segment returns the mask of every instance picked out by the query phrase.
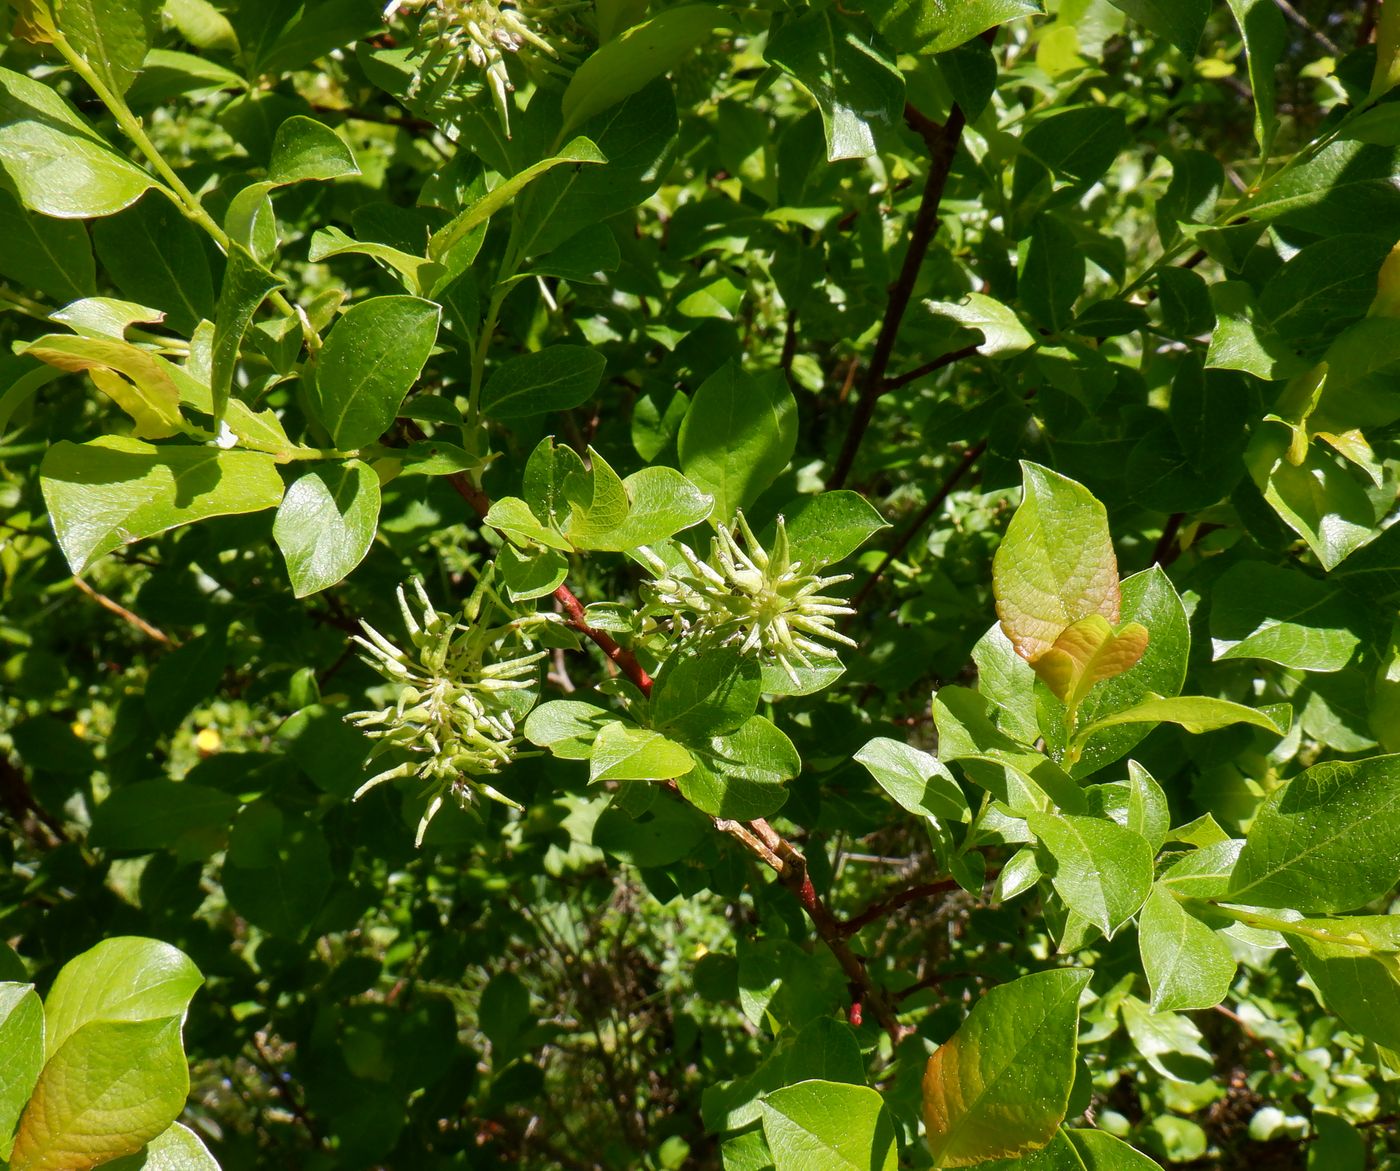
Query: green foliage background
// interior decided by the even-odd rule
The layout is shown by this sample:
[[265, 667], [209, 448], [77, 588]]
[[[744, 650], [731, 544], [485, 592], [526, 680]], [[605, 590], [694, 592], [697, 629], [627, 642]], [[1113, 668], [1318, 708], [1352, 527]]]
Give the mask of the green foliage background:
[[[387, 20], [375, 0], [167, 2], [16, 0], [0, 42], [0, 565], [0, 979], [50, 986], [62, 964], [112, 935], [174, 943], [205, 976], [183, 1027], [192, 1080], [184, 1118], [227, 1170], [248, 1167], [998, 1167], [1394, 1167], [1400, 1039], [1395, 819], [1400, 743], [1400, 529], [1395, 526], [1400, 328], [1392, 247], [1400, 236], [1400, 108], [1390, 91], [1400, 15], [1374, 4], [1109, 0], [521, 4], [515, 13], [540, 39], [473, 55], [458, 15], [500, 17], [494, 4], [405, 5]], [[630, 765], [542, 734], [489, 782], [507, 801], [445, 802], [414, 842], [438, 786], [387, 781], [351, 799], [386, 764], [345, 715], [396, 699], [348, 642], [362, 618], [399, 641], [398, 586], [418, 575], [439, 606], [460, 606], [492, 563], [507, 614], [564, 612], [542, 631], [539, 693], [607, 707]], [[778, 514], [854, 607], [842, 671], [764, 669], [696, 717], [664, 666], [682, 641], [652, 610], [645, 544], [675, 569], [739, 508], [771, 549]], [[1147, 627], [1147, 651], [1067, 708], [994, 628], [1013, 569], [1044, 586], [1078, 558], [1123, 600], [1063, 615]], [[987, 1081], [1003, 1148], [927, 1124], [974, 1086], [934, 1077], [957, 1053]], [[588, 460], [588, 504], [545, 516], [526, 467], [549, 436], [552, 477]], [[754, 738], [700, 785], [687, 753], [744, 721]], [[1207, 704], [1086, 732], [1152, 692]], [[778, 828], [783, 876], [733, 827], [765, 818]], [[1306, 809], [1299, 841], [1277, 826], [1309, 783], [1336, 796]], [[1004, 1069], [1033, 1020], [1039, 1049]], [[551, 597], [565, 575], [584, 616]]]

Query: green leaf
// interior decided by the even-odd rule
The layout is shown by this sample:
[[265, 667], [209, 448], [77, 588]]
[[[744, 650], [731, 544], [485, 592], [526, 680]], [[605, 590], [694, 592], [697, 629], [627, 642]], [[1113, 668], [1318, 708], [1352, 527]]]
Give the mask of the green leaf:
[[45, 1062], [43, 1005], [31, 984], [0, 982], [0, 1161], [9, 1158], [16, 1126]]
[[807, 572], [812, 573], [843, 560], [861, 546], [875, 533], [890, 526], [871, 503], [858, 493], [846, 489], [799, 497], [782, 508], [791, 556]]
[[330, 847], [318, 824], [302, 817], [290, 823], [271, 801], [264, 799], [245, 807], [234, 825], [222, 872], [223, 888], [234, 911], [273, 936], [299, 941], [304, 936], [327, 897], [333, 881]]
[[59, 29], [77, 54], [117, 98], [125, 93], [140, 70], [150, 45], [151, 34], [158, 26], [160, 4], [154, 0], [63, 0], [62, 4], [55, 6]]
[[870, 157], [877, 149], [874, 125], [894, 131], [901, 123], [904, 101], [904, 78], [894, 62], [860, 30], [860, 26], [834, 9], [822, 9], [788, 20], [770, 36], [765, 53], [767, 60], [787, 73], [814, 98], [822, 116], [829, 161]]
[[666, 9], [650, 20], [630, 28], [615, 39], [607, 40], [576, 69], [564, 93], [561, 105], [563, 120], [561, 137], [592, 117], [607, 110], [643, 89], [648, 83], [672, 70], [690, 51], [706, 39], [714, 29], [729, 22], [729, 16], [721, 9], [708, 4], [692, 4]]
[[527, 186], [556, 167], [567, 164], [606, 164], [608, 159], [593, 141], [580, 135], [572, 140], [558, 154], [535, 163], [505, 180], [461, 213], [430, 238], [427, 256], [436, 261], [441, 261], [479, 226], [484, 224]]
[[943, 822], [963, 822], [969, 820], [970, 812], [965, 795], [945, 766], [933, 755], [899, 741], [883, 737], [870, 740], [853, 758], [863, 765], [892, 799], [909, 812]]
[[156, 940], [125, 936], [106, 939], [68, 962], [58, 974], [45, 1002], [46, 1056], [51, 1059], [75, 1032], [94, 1022], [182, 1019], [195, 992], [203, 982], [203, 976], [191, 960], [176, 947]]
[[380, 504], [379, 480], [371, 466], [354, 459], [341, 464], [323, 465], [300, 476], [286, 491], [273, 522], [273, 536], [285, 559], [295, 596], [301, 598], [325, 589], [343, 580], [366, 556], [376, 535]]
[[1355, 762], [1331, 761], [1313, 766], [1270, 795], [1256, 814], [1230, 882], [1230, 900], [1258, 906], [1291, 908], [1305, 912], [1333, 912], [1358, 908], [1392, 889], [1400, 878], [1400, 756], [1383, 756]]
[[1023, 498], [996, 553], [993, 564], [993, 587], [1001, 626], [1018, 652], [1032, 663], [1051, 648], [1067, 626], [1094, 613], [1115, 625], [1119, 622], [1120, 596], [1117, 563], [1103, 505], [1083, 486], [1042, 466], [1023, 461]]
[[1028, 826], [1054, 860], [1054, 867], [1042, 867], [1065, 903], [1110, 937], [1143, 906], [1153, 883], [1153, 850], [1143, 835], [1107, 819], [1036, 811], [1027, 817]]
[[710, 816], [747, 820], [770, 815], [784, 804], [788, 795], [784, 783], [799, 775], [802, 761], [790, 739], [766, 717], [754, 715], [735, 731], [689, 744], [694, 767], [676, 779], [682, 796]]
[[678, 130], [675, 100], [668, 83], [659, 78], [615, 107], [587, 121], [582, 127], [590, 143], [608, 160], [605, 166], [557, 167], [534, 183], [519, 207], [519, 255], [528, 257], [547, 253], [573, 236], [581, 226], [595, 224], [641, 203], [657, 190], [668, 169]]
[[1218, 579], [1211, 596], [1210, 626], [1214, 659], [1258, 658], [1305, 671], [1338, 671], [1347, 665], [1361, 640], [1355, 632], [1363, 618], [1340, 592], [1296, 570], [1250, 561], [1234, 565]]
[[972, 40], [987, 30], [1006, 22], [1042, 12], [1041, 5], [1033, 0], [866, 0], [858, 7], [869, 16], [886, 40], [908, 52], [942, 54]]
[[651, 697], [650, 715], [652, 724], [659, 729], [677, 734], [682, 739], [711, 737], [735, 730], [755, 713], [760, 695], [760, 668], [755, 658], [741, 655], [735, 647], [702, 647], [691, 649], [682, 647], [671, 654], [656, 677]]
[[0, 251], [0, 274], [22, 287], [35, 289], [64, 303], [93, 294], [96, 289], [92, 248], [82, 225], [28, 212], [10, 192], [0, 186], [0, 238], [5, 239], [5, 248]]
[[241, 343], [255, 313], [269, 294], [285, 282], [260, 265], [245, 248], [231, 242], [227, 264], [220, 288], [214, 333], [210, 379], [212, 410], [216, 425], [223, 420], [230, 395]]
[[[1160, 882], [1182, 897], [1221, 899], [1227, 895], [1230, 877], [1244, 844], [1243, 839], [1226, 839], [1207, 843], [1181, 857], [1163, 872]], [[1173, 831], [1171, 837], [1181, 840], [1180, 831]]]
[[230, 824], [240, 805], [236, 798], [221, 790], [190, 782], [178, 782], [163, 779], [130, 783], [116, 790], [96, 808], [88, 840], [90, 848], [142, 852], [172, 849], [181, 860], [203, 860], [225, 845]]
[[565, 552], [573, 550], [571, 544], [552, 529], [545, 526], [537, 519], [525, 501], [515, 497], [504, 497], [493, 502], [484, 519], [486, 524], [497, 529], [524, 547], [536, 542], [547, 547]]
[[308, 251], [308, 259], [315, 262], [332, 257], [349, 254], [367, 255], [382, 262], [401, 275], [412, 292], [420, 296], [429, 291], [446, 270], [437, 262], [420, 256], [412, 255], [382, 243], [355, 240], [337, 227], [330, 225], [317, 230], [312, 236]]
[[736, 359], [719, 367], [696, 391], [678, 433], [678, 448], [681, 470], [697, 487], [715, 497], [713, 519], [729, 523], [737, 510], [747, 508], [784, 469], [795, 451], [797, 436], [797, 405], [781, 370], [746, 373]]
[[1300, 248], [1264, 285], [1259, 296], [1259, 308], [1273, 330], [1292, 350], [1318, 350], [1336, 337], [1344, 327], [1365, 317], [1377, 291], [1378, 274], [1391, 249], [1390, 240], [1357, 233], [1337, 233], [1322, 241]]
[[1289, 460], [1290, 432], [1281, 425], [1267, 423], [1254, 432], [1245, 459], [1253, 480], [1280, 518], [1306, 541], [1323, 566], [1329, 571], [1375, 536], [1376, 510], [1362, 484], [1342, 460], [1326, 452], [1317, 442], [1308, 446], [1301, 464]]
[[1083, 249], [1073, 232], [1056, 216], [1041, 213], [1032, 223], [1030, 238], [1017, 287], [1022, 302], [1034, 318], [1051, 333], [1060, 333], [1073, 318], [1073, 306], [1083, 290], [1086, 261]]
[[590, 449], [594, 489], [587, 509], [576, 506], [565, 533], [575, 548], [606, 551], [624, 551], [662, 540], [707, 519], [713, 507], [713, 500], [672, 467], [648, 466], [620, 481], [599, 454]]
[[[1224, 181], [1223, 167], [1215, 156], [1200, 150], [1185, 150], [1173, 156], [1171, 181], [1154, 209], [1159, 234], [1164, 245], [1173, 243], [1180, 234], [1179, 224], [1199, 225], [1208, 224], [1214, 219], [1219, 194]], [[1190, 270], [1170, 268], [1162, 271], [1179, 274]]]
[[1121, 1005], [1122, 1019], [1130, 1039], [1141, 1055], [1156, 1072], [1169, 1081], [1195, 1083], [1210, 1078], [1214, 1064], [1211, 1053], [1201, 1045], [1202, 1034], [1188, 1017], [1172, 1012], [1153, 1013], [1146, 1003], [1134, 996], [1126, 996]]
[[578, 700], [553, 700], [541, 704], [532, 710], [525, 722], [523, 731], [526, 738], [539, 747], [547, 748], [554, 756], [562, 759], [581, 760], [589, 759], [595, 739], [605, 725], [620, 721], [616, 715], [596, 705]]
[[603, 353], [588, 347], [560, 344], [511, 359], [496, 368], [482, 390], [480, 409], [488, 417], [505, 420], [523, 418], [573, 408], [587, 401], [596, 390], [606, 365]]
[[403, 399], [418, 379], [436, 340], [442, 309], [432, 302], [409, 296], [379, 296], [358, 303], [346, 312], [331, 331], [317, 361], [315, 392], [318, 413], [339, 448], [350, 451], [375, 441], [392, 423]]
[[1288, 945], [1320, 993], [1330, 1011], [1336, 1014], [1348, 1027], [1381, 1045], [1396, 1050], [1400, 1045], [1400, 916], [1362, 916], [1299, 921], [1296, 927], [1314, 929], [1348, 942], [1331, 942], [1303, 934], [1287, 934]]
[[1064, 1132], [1082, 1161], [1085, 1171], [1155, 1171], [1159, 1166], [1155, 1161], [1137, 1151], [1122, 1140], [1102, 1131], [1072, 1129]]
[[1167, 887], [1160, 884], [1154, 886], [1142, 908], [1139, 918], [1139, 945], [1143, 966], [1151, 991], [1152, 1011], [1179, 1011], [1211, 1008], [1223, 1001], [1228, 994], [1236, 973], [1236, 962], [1226, 940], [1183, 908]]
[[284, 490], [272, 455], [189, 446], [157, 446], [110, 435], [80, 445], [62, 441], [49, 448], [40, 467], [42, 490], [60, 546], [72, 570], [79, 574], [100, 557], [134, 541], [209, 517], [253, 512], [277, 506]]
[[96, 1020], [79, 1028], [49, 1057], [21, 1120], [10, 1162], [11, 1171], [61, 1171], [66, 1168], [86, 1168], [134, 1152], [166, 1130], [182, 1110], [189, 1090], [189, 1076], [181, 1040], [181, 1015], [150, 1019]]
[[1012, 199], [1032, 206], [1028, 197], [1044, 182], [1047, 172], [1066, 181], [1074, 188], [1086, 188], [1104, 175], [1128, 141], [1126, 119], [1122, 111], [1109, 106], [1086, 106], [1051, 114], [1028, 129], [1021, 139], [1022, 156], [1018, 157], [1013, 175]]
[[1272, 0], [1227, 0], [1245, 43], [1250, 87], [1255, 105], [1255, 135], [1262, 159], [1270, 156], [1277, 125], [1275, 69], [1287, 45], [1287, 31], [1283, 15]]
[[1400, 193], [1391, 180], [1397, 169], [1397, 152], [1392, 148], [1342, 140], [1328, 144], [1303, 163], [1282, 174], [1250, 201], [1242, 212], [1257, 222], [1275, 222], [1324, 235], [1352, 231], [1359, 224], [1391, 224], [1400, 212]]
[[657, 732], [617, 721], [606, 723], [597, 733], [590, 751], [590, 783], [611, 780], [667, 780], [687, 772], [692, 766], [692, 758], [685, 748]]
[[176, 1121], [137, 1153], [102, 1165], [104, 1171], [219, 1171], [219, 1165], [195, 1133]]
[[772, 1154], [775, 1171], [802, 1171], [819, 1166], [830, 1171], [895, 1171], [897, 1164], [894, 1126], [879, 1093], [867, 1087], [825, 1080], [806, 1080], [769, 1093], [761, 1101], [763, 1131]]
[[559, 552], [552, 549], [521, 551], [506, 543], [498, 552], [495, 560], [496, 570], [512, 601], [525, 601], [547, 596], [555, 592], [564, 581], [568, 572], [568, 560]]
[[1116, 7], [1157, 35], [1173, 44], [1189, 57], [1195, 57], [1210, 11], [1210, 0], [1110, 0]]
[[1132, 706], [1097, 719], [1077, 732], [1076, 740], [1082, 742], [1101, 730], [1123, 724], [1172, 722], [1195, 735], [1240, 723], [1262, 728], [1279, 736], [1286, 735], [1286, 730], [1267, 712], [1217, 698], [1197, 696], [1181, 696], [1169, 698], [1151, 695]]
[[653, 802], [648, 810], [636, 818], [615, 805], [603, 811], [593, 826], [592, 844], [615, 858], [634, 866], [643, 867], [669, 866], [679, 862], [697, 848], [710, 830], [709, 820], [682, 802], [662, 799]]
[[965, 328], [981, 331], [984, 340], [978, 347], [978, 352], [989, 357], [1007, 357], [1016, 355], [1035, 345], [1035, 340], [1013, 310], [990, 296], [974, 292], [967, 295], [961, 303], [926, 301], [925, 306], [936, 316], [952, 319]]
[[165, 196], [151, 193], [126, 210], [97, 222], [93, 227], [93, 243], [107, 273], [127, 298], [163, 311], [170, 325], [184, 335], [192, 333], [201, 320], [215, 317], [215, 297], [205, 239]]
[[28, 209], [61, 219], [84, 219], [110, 215], [136, 202], [146, 191], [160, 186], [153, 178], [115, 150], [70, 108], [52, 88], [8, 69], [0, 68], [0, 166]]
[[309, 117], [294, 115], [281, 122], [277, 129], [268, 170], [268, 182], [281, 185], [307, 180], [327, 180], [360, 174], [360, 170], [348, 145], [329, 127]]
[[975, 1005], [957, 1032], [930, 1057], [923, 1079], [923, 1107], [928, 1141], [936, 1167], [962, 1167], [1034, 1151], [1050, 1142], [1066, 1113], [1074, 1075], [1080, 997], [1092, 973], [1085, 970], [1060, 969], [1028, 975], [990, 989]]

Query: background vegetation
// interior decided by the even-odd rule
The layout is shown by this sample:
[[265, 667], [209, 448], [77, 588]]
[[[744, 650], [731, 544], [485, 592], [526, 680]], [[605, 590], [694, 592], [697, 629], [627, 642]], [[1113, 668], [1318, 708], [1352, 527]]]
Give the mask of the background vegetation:
[[[0, 817], [0, 977], [47, 992], [62, 964], [115, 935], [168, 941], [204, 974], [183, 1026], [192, 1079], [182, 1118], [224, 1167], [548, 1168], [902, 1166], [1381, 1168], [1399, 1165], [1400, 977], [1396, 974], [1400, 717], [1400, 531], [1396, 518], [1400, 106], [1391, 100], [1400, 17], [1374, 3], [1051, 0], [515, 3], [237, 0], [13, 0], [0, 59]], [[771, 552], [781, 511], [807, 564], [837, 561], [841, 673], [819, 643], [794, 685], [773, 644], [720, 657], [751, 703], [728, 724], [692, 722], [673, 677], [702, 657], [655, 578], [686, 570], [671, 535], [701, 555], [738, 506]], [[418, 732], [374, 742], [345, 716], [393, 707], [398, 691], [350, 643], [361, 619], [406, 646], [396, 589], [416, 576], [445, 612], [477, 598], [473, 629], [506, 622], [487, 658], [541, 653], [522, 701], [481, 693], [520, 726], [534, 700], [586, 699], [614, 715], [535, 718], [508, 768], [489, 773], [472, 741], [430, 757]], [[961, 1111], [947, 1074], [920, 1089], [930, 1054], [954, 1036], [1005, 1048], [1039, 1004], [1050, 1050], [990, 1079], [1015, 1091], [960, 1148], [938, 1128]], [[1063, 601], [1062, 623], [1103, 622], [1059, 682], [1015, 640], [1018, 572]], [[1162, 717], [1074, 742], [1092, 721], [1183, 690], [1254, 714]], [[1285, 876], [1152, 883], [1173, 865], [1237, 858], [1245, 835]], [[744, 720], [754, 736], [697, 779], [687, 768]], [[1278, 829], [1300, 792], [1337, 794]], [[1103, 666], [1134, 620], [1151, 638]], [[1093, 604], [1066, 578], [1077, 565], [1104, 587]], [[444, 765], [355, 795], [377, 773]], [[1020, 544], [1002, 545], [1025, 484]], [[601, 723], [627, 752], [600, 763]]]

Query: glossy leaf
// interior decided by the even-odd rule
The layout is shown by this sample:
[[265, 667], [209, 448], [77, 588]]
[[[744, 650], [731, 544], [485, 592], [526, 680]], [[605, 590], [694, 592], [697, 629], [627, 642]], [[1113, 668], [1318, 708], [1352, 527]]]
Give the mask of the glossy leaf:
[[65, 0], [57, 11], [59, 29], [72, 47], [115, 96], [124, 94], [138, 73], [149, 49], [152, 31], [159, 25], [159, 5], [151, 0]]
[[273, 535], [286, 561], [295, 596], [304, 597], [334, 585], [348, 575], [368, 553], [376, 532], [380, 505], [379, 481], [372, 468], [358, 460], [350, 460], [342, 464], [317, 468], [301, 476], [286, 489], [273, 524]]
[[349, 147], [331, 128], [309, 117], [295, 115], [281, 122], [277, 129], [268, 170], [268, 182], [280, 185], [306, 180], [325, 180], [361, 174]]
[[966, 821], [970, 815], [966, 798], [952, 776], [935, 756], [907, 744], [884, 737], [878, 737], [868, 742], [853, 758], [863, 764], [889, 796], [910, 813], [943, 821]]
[[1400, 1045], [1400, 962], [1396, 961], [1400, 945], [1400, 920], [1395, 916], [1358, 916], [1299, 922], [1298, 927], [1318, 931], [1338, 942], [1303, 934], [1290, 934], [1285, 938], [1299, 963], [1317, 987], [1328, 1009], [1337, 1015], [1350, 1028], [1381, 1045], [1394, 1048]]
[[134, 541], [207, 517], [253, 512], [277, 506], [284, 490], [271, 455], [188, 446], [156, 446], [111, 435], [79, 445], [64, 441], [50, 448], [41, 465], [41, 484], [58, 540], [73, 571], [80, 573], [100, 557]]
[[1256, 658], [1307, 671], [1338, 671], [1347, 665], [1361, 640], [1355, 631], [1361, 624], [1361, 617], [1338, 592], [1300, 572], [1251, 561], [1235, 565], [1220, 578], [1213, 593], [1210, 619], [1214, 659]]
[[666, 780], [685, 773], [692, 766], [692, 758], [685, 748], [654, 731], [619, 722], [605, 723], [595, 738], [590, 751], [590, 782], [612, 780]]
[[93, 225], [93, 241], [103, 266], [124, 294], [133, 301], [162, 310], [171, 326], [184, 334], [192, 333], [201, 320], [215, 318], [215, 296], [205, 237], [162, 195], [150, 193], [133, 206]]
[[705, 40], [714, 29], [727, 21], [724, 11], [707, 4], [690, 4], [666, 9], [648, 21], [636, 25], [601, 46], [578, 67], [565, 90], [561, 104], [563, 124], [560, 134], [566, 134], [587, 120], [621, 102], [676, 66], [691, 50]]
[[0, 187], [0, 236], [6, 243], [0, 254], [0, 274], [22, 287], [36, 289], [64, 303], [95, 293], [95, 271], [91, 244], [82, 225], [28, 212], [10, 192]]
[[62, 1171], [66, 1168], [90, 1167], [136, 1151], [166, 1130], [182, 1109], [190, 1087], [181, 1039], [179, 1015], [135, 1020], [95, 1020], [78, 1028], [48, 1059], [22, 1117], [9, 1164], [13, 1171]]
[[81, 219], [110, 215], [128, 206], [159, 183], [111, 147], [50, 87], [11, 70], [0, 68], [0, 166], [28, 209], [62, 219]]
[[511, 359], [496, 368], [483, 387], [480, 408], [483, 414], [496, 419], [513, 419], [566, 410], [580, 405], [594, 394], [607, 362], [602, 354], [586, 347], [562, 344], [550, 346], [543, 350]]
[[734, 731], [709, 738], [706, 742], [693, 741], [689, 745], [693, 768], [676, 778], [681, 794], [696, 807], [713, 816], [744, 820], [768, 816], [780, 809], [787, 799], [785, 783], [798, 775], [803, 764], [789, 737], [764, 716], [755, 715]]
[[976, 1004], [957, 1032], [930, 1057], [923, 1079], [923, 1106], [929, 1144], [936, 1167], [962, 1167], [1030, 1152], [1048, 1144], [1065, 1115], [1074, 1074], [1080, 996], [1092, 973], [1082, 970], [1062, 969], [1031, 974], [990, 989]]
[[1154, 886], [1140, 912], [1138, 930], [1142, 963], [1151, 991], [1151, 1007], [1154, 1011], [1179, 1011], [1211, 1008], [1223, 1001], [1228, 994], [1236, 973], [1236, 962], [1228, 944], [1221, 936], [1186, 910], [1165, 886]]
[[102, 942], [67, 963], [60, 972], [45, 1001], [46, 1055], [51, 1058], [73, 1033], [85, 1025], [98, 1021], [143, 1021], [170, 1017], [181, 1018], [204, 978], [191, 960], [175, 947], [159, 941], [134, 937], [115, 937]]
[[1029, 815], [1027, 824], [1055, 863], [1047, 872], [1055, 889], [1065, 903], [1110, 937], [1141, 908], [1153, 884], [1153, 850], [1139, 833], [1106, 819], [1042, 812]]
[[782, 507], [791, 556], [801, 564], [805, 572], [814, 572], [841, 561], [861, 547], [874, 534], [889, 525], [875, 508], [858, 493], [838, 489], [800, 498]]
[[242, 247], [231, 245], [228, 262], [220, 289], [214, 333], [210, 379], [212, 411], [216, 425], [222, 422], [230, 395], [240, 347], [255, 314], [267, 296], [284, 282], [260, 264]]
[[1258, 811], [1231, 879], [1230, 900], [1253, 905], [1287, 907], [1307, 912], [1355, 910], [1390, 890], [1400, 879], [1400, 819], [1394, 811], [1400, 806], [1400, 757], [1384, 756], [1356, 762], [1333, 761], [1315, 765], [1274, 792]]
[[978, 352], [989, 357], [1009, 357], [1020, 353], [1034, 346], [1035, 340], [1013, 310], [985, 294], [973, 292], [957, 303], [936, 301], [926, 302], [926, 307], [937, 316], [952, 319], [965, 328], [982, 332], [983, 340], [978, 346]]
[[329, 335], [318, 358], [316, 374], [316, 398], [319, 415], [338, 447], [353, 450], [377, 440], [393, 421], [404, 398], [418, 378], [436, 340], [441, 309], [432, 302], [409, 296], [384, 296], [359, 302], [346, 312]]
[[179, 1122], [175, 1122], [137, 1153], [103, 1165], [106, 1171], [219, 1171], [219, 1166], [197, 1134]]
[[1102, 730], [1123, 724], [1172, 722], [1194, 734], [1198, 734], [1241, 723], [1261, 728], [1280, 736], [1286, 732], [1270, 713], [1225, 700], [1198, 696], [1181, 696], [1169, 698], [1150, 696], [1130, 707], [1099, 718], [1081, 730], [1077, 735], [1085, 739]]
[[1047, 652], [1070, 624], [1095, 613], [1116, 626], [1119, 619], [1120, 596], [1117, 563], [1103, 506], [1081, 485], [1037, 464], [1023, 463], [1023, 498], [998, 549], [993, 565], [993, 586], [1002, 627], [1018, 653], [1032, 662]]
[[1042, 12], [1041, 5], [1032, 0], [869, 0], [861, 9], [872, 17], [880, 31], [891, 43], [924, 53], [944, 53], [966, 43], [995, 26]]
[[767, 41], [766, 58], [783, 70], [814, 97], [822, 116], [829, 160], [864, 158], [876, 153], [876, 128], [895, 129], [901, 120], [904, 97], [904, 79], [894, 62], [862, 35], [858, 26], [836, 10], [812, 11], [787, 22]]
[[1169, 41], [1189, 57], [1195, 56], [1210, 11], [1209, 0], [1110, 0], [1114, 5], [1158, 35]]
[[818, 1164], [833, 1171], [894, 1171], [897, 1165], [894, 1125], [878, 1092], [866, 1087], [824, 1080], [806, 1080], [774, 1091], [761, 1099], [763, 1131], [773, 1156], [775, 1171], [800, 1171]]
[[8, 1159], [16, 1126], [38, 1078], [45, 1059], [43, 1007], [32, 985], [15, 982], [0, 983], [0, 1053], [4, 1059], [0, 1064], [0, 1159]]
[[657, 728], [672, 731], [683, 739], [715, 736], [735, 730], [755, 713], [760, 693], [760, 669], [755, 659], [741, 655], [734, 647], [699, 647], [689, 651], [682, 649], [674, 652], [657, 675], [651, 698], [651, 721]]
[[787, 465], [795, 448], [797, 436], [797, 405], [783, 375], [778, 370], [749, 375], [734, 362], [724, 364], [702, 384], [694, 396], [677, 435], [681, 470], [700, 490], [715, 497], [714, 520], [730, 522], [736, 510], [748, 507]]

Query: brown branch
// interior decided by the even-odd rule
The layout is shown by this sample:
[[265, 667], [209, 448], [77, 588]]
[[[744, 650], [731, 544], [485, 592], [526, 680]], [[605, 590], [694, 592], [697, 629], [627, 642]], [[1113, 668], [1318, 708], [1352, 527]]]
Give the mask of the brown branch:
[[923, 136], [929, 148], [930, 162], [921, 201], [910, 231], [909, 242], [899, 274], [890, 289], [886, 310], [869, 364], [865, 372], [855, 410], [841, 450], [826, 483], [828, 489], [840, 488], [846, 482], [878, 401], [887, 389], [886, 376], [896, 340], [923, 263], [939, 224], [939, 211], [943, 194], [965, 123], [965, 115], [959, 106], [953, 105], [945, 125], [939, 127], [911, 105], [906, 105], [905, 116], [907, 123]]
[[148, 637], [168, 647], [172, 647], [178, 645], [159, 629], [105, 595], [96, 590], [80, 577], [74, 575], [71, 579], [78, 589], [111, 613], [116, 615]]
[[969, 448], [946, 477], [939, 488], [900, 535], [871, 574], [851, 598], [849, 604], [858, 613], [866, 599], [893, 561], [903, 554], [915, 536], [940, 508], [983, 452], [987, 444], [985, 440]]
[[885, 383], [885, 391], [899, 388], [955, 362], [978, 352], [979, 344], [969, 345], [943, 355], [918, 367], [914, 370], [893, 378], [888, 378]]
[[1165, 523], [1159, 541], [1155, 547], [1148, 567], [1155, 565], [1165, 567], [1175, 560], [1181, 551], [1177, 543], [1179, 533], [1185, 514], [1180, 512], [1171, 514]]
[[850, 936], [872, 923], [884, 918], [894, 911], [913, 902], [959, 888], [955, 880], [950, 878], [937, 881], [919, 884], [897, 892], [889, 897], [872, 902], [863, 910], [841, 922], [839, 926], [843, 936]]
[[[4, 754], [0, 752], [0, 804], [7, 808], [11, 816], [33, 843], [41, 848], [48, 849], [70, 840], [63, 824], [38, 803], [23, 772], [11, 763]], [[46, 834], [38, 832], [41, 825]]]

